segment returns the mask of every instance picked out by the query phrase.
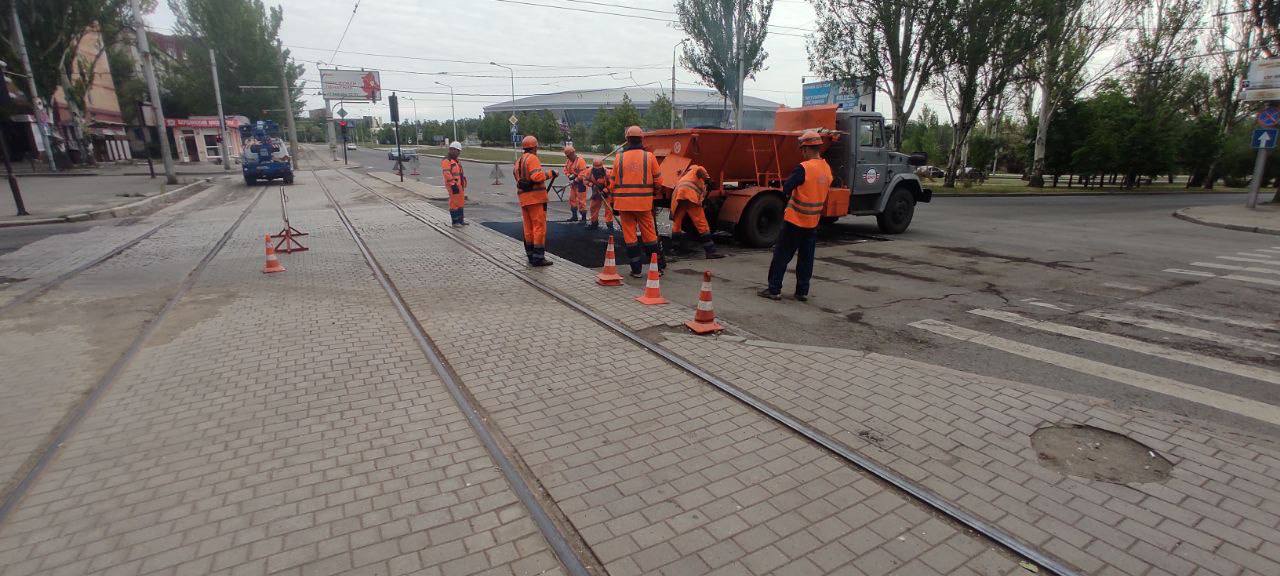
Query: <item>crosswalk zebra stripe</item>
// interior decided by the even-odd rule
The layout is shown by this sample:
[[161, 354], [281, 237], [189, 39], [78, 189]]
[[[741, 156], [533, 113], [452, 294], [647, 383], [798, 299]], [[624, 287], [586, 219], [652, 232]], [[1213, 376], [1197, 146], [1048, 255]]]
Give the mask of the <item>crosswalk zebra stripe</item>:
[[1150, 343], [1126, 337], [1094, 331], [1056, 323], [1028, 318], [1015, 313], [986, 309], [975, 309], [968, 312], [976, 315], [1026, 327], [1106, 345], [1134, 352], [1201, 367], [1221, 372], [1270, 383], [1280, 385], [1280, 373]]
[[1246, 258], [1234, 256], [1216, 256], [1216, 258], [1224, 260], [1262, 264], [1273, 265], [1280, 265], [1280, 261], [1272, 260], [1268, 260], [1257, 258]]
[[1275, 425], [1280, 425], [1280, 407], [1154, 375], [1074, 356], [930, 319], [925, 319], [908, 325], [937, 334], [1003, 351], [1012, 354], [1149, 391], [1162, 394], [1251, 418]]
[[1212, 315], [1153, 302], [1133, 301], [1127, 304], [1151, 310], [1175, 314], [1203, 320], [1223, 323], [1242, 327], [1274, 331], [1280, 331], [1280, 322], [1269, 323], [1243, 319]]
[[1276, 274], [1280, 274], [1280, 269], [1272, 269], [1255, 266], [1240, 266], [1208, 262], [1192, 262], [1190, 265], [1214, 269], [1250, 272], [1255, 273]]
[[1214, 278], [1218, 276], [1217, 274], [1201, 271], [1173, 268], [1163, 269], [1164, 272], [1203, 277]]
[[1246, 338], [1242, 338], [1202, 329], [1156, 320], [1146, 319], [1128, 315], [1108, 312], [1097, 311], [1084, 314], [1096, 318], [1189, 337], [1221, 343], [1230, 346], [1239, 347], [1270, 354], [1280, 354], [1280, 345]]
[[1259, 258], [1268, 259], [1273, 257], [1267, 254], [1259, 254], [1255, 252], [1237, 252], [1236, 254], [1240, 256], [1255, 258]]
[[1221, 277], [1225, 279], [1264, 285], [1280, 287], [1280, 280], [1275, 280], [1234, 274], [1230, 274]]

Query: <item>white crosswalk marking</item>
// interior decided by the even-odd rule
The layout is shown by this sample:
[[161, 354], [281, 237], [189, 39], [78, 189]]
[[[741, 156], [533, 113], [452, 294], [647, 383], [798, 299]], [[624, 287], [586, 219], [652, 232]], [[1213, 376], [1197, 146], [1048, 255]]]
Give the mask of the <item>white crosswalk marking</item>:
[[1221, 277], [1226, 279], [1264, 285], [1280, 287], [1280, 280], [1277, 280], [1232, 274]]
[[1242, 271], [1255, 273], [1274, 274], [1280, 274], [1280, 269], [1273, 269], [1256, 266], [1243, 266], [1206, 262], [1192, 262], [1191, 265], [1207, 268], [1234, 271]]
[[1051, 322], [1032, 319], [1010, 312], [986, 309], [976, 309], [968, 311], [972, 314], [1039, 330], [1093, 342], [1148, 355], [1261, 381], [1280, 385], [1280, 373], [1150, 343], [1126, 337], [1103, 333]]
[[1280, 322], [1267, 323], [1244, 319], [1233, 318], [1207, 314], [1152, 302], [1135, 301], [1127, 303], [1130, 305], [1163, 312], [1180, 315], [1203, 320], [1223, 323], [1242, 327], [1274, 331], [1280, 331]]
[[1258, 252], [1270, 254], [1275, 255], [1280, 255], [1280, 250], [1274, 249], [1257, 249], [1254, 251]]
[[1261, 254], [1254, 252], [1236, 252], [1240, 256], [1255, 258], [1261, 258], [1265, 259], [1272, 258], [1272, 256], [1267, 254]]
[[1221, 343], [1230, 346], [1244, 348], [1270, 354], [1280, 354], [1280, 345], [1251, 339], [1232, 336], [1211, 331], [1157, 320], [1151, 320], [1123, 314], [1097, 311], [1084, 313], [1088, 316], [1101, 319], [1199, 339]]
[[1217, 256], [1216, 258], [1224, 260], [1251, 263], [1273, 265], [1280, 265], [1280, 262], [1273, 260], [1269, 260], [1257, 258], [1246, 258], [1234, 256]]
[[1218, 276], [1217, 274], [1201, 271], [1173, 268], [1162, 270], [1166, 272], [1187, 275], [1202, 277], [1214, 278]]
[[988, 347], [1138, 388], [1174, 397], [1280, 426], [1280, 407], [1154, 375], [1070, 355], [1014, 341], [935, 320], [928, 319], [911, 323], [910, 326], [944, 336]]

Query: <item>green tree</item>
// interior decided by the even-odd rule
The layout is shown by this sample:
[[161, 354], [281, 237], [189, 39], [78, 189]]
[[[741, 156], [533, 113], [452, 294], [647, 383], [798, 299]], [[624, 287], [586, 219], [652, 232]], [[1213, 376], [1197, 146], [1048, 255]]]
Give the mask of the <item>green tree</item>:
[[[665, 95], [659, 95], [656, 99], [651, 102], [649, 107], [646, 111], [640, 125], [647, 130], [664, 129], [671, 127], [673, 110], [671, 102]], [[675, 117], [675, 128], [683, 127], [680, 117]]]
[[1120, 172], [1125, 168], [1128, 157], [1135, 155], [1135, 151], [1127, 146], [1134, 133], [1145, 131], [1137, 126], [1138, 111], [1117, 82], [1109, 81], [1104, 84], [1095, 95], [1084, 103], [1081, 113], [1081, 124], [1086, 135], [1080, 145], [1072, 152], [1072, 164], [1074, 171], [1085, 177], [1099, 177]]
[[591, 146], [591, 131], [584, 122], [571, 126], [570, 137], [571, 141], [578, 147], [581, 147], [585, 150], [587, 146]]
[[496, 113], [486, 115], [481, 119], [477, 130], [478, 136], [482, 142], [487, 145], [510, 145], [510, 129], [506, 115]]
[[[225, 113], [242, 114], [252, 119], [269, 118], [284, 123], [285, 116], [279, 90], [240, 90], [235, 87], [246, 85], [279, 86], [281, 81], [279, 32], [283, 17], [283, 8], [266, 6], [262, 0], [169, 0], [169, 6], [177, 18], [176, 31], [191, 43], [184, 59], [170, 68], [164, 82], [168, 92], [164, 101], [165, 113], [176, 116], [217, 114], [208, 49], [216, 52]], [[303, 107], [301, 76], [304, 69], [285, 52], [287, 77], [295, 113]]]
[[632, 103], [628, 96], [624, 95], [622, 102], [611, 110], [601, 109], [597, 114], [593, 129], [593, 141], [597, 146], [612, 147], [623, 143], [625, 130], [629, 126], [642, 124], [639, 112]]
[[692, 41], [686, 44], [683, 51], [682, 65], [699, 76], [705, 84], [710, 86], [733, 103], [734, 117], [738, 116], [742, 88], [739, 76], [740, 67], [744, 78], [753, 78], [763, 67], [768, 54], [762, 47], [767, 34], [767, 24], [771, 14], [773, 0], [677, 0], [675, 6], [680, 25]]

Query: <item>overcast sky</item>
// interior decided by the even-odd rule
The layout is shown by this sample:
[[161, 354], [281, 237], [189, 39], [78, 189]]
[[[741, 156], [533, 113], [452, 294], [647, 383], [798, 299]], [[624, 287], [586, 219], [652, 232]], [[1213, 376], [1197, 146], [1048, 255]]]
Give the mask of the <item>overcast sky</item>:
[[[675, 20], [672, 0], [515, 0], [524, 4], [494, 0], [361, 0], [337, 57], [333, 55], [356, 0], [266, 0], [285, 9], [282, 40], [299, 62], [305, 65], [309, 108], [322, 107], [316, 62], [381, 70], [384, 91], [407, 90], [436, 94], [400, 93], [415, 100], [402, 102], [402, 115], [412, 119], [415, 105], [420, 119], [449, 119], [449, 92], [435, 81], [454, 84], [458, 117], [479, 115], [485, 105], [510, 99], [511, 84], [508, 71], [486, 64], [493, 60], [516, 69], [516, 96], [569, 90], [627, 86], [638, 83], [669, 90], [672, 47], [685, 36], [665, 20]], [[770, 33], [766, 40], [766, 68], [747, 84], [747, 94], [792, 106], [800, 106], [801, 78], [809, 74], [804, 35], [814, 24], [814, 12], [807, 0], [775, 0]], [[162, 31], [172, 29], [175, 18], [164, 4], [148, 18], [150, 27]], [[386, 115], [385, 105], [345, 105], [350, 115]], [[677, 66], [677, 88], [700, 85], [695, 76]], [[462, 60], [482, 63], [472, 64], [361, 55], [347, 52], [397, 55], [425, 59]], [[426, 75], [422, 72], [446, 72], [471, 76]], [[879, 110], [885, 112], [883, 94], [876, 99]]]

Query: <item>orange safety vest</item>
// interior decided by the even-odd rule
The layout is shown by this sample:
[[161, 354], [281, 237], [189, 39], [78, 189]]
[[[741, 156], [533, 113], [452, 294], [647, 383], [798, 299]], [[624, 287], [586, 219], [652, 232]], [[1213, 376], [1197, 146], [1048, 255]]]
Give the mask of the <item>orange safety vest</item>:
[[[537, 204], [546, 204], [549, 200], [544, 182], [547, 178], [547, 174], [542, 169], [538, 156], [534, 153], [524, 152], [518, 161], [513, 171], [517, 186], [519, 202], [522, 207]], [[525, 182], [527, 186], [525, 190], [520, 190], [521, 182]]]
[[587, 171], [587, 166], [585, 160], [580, 156], [575, 156], [574, 160], [571, 161], [567, 159], [564, 167], [564, 171], [567, 177], [573, 177], [573, 184], [574, 188], [580, 191], [585, 190], [586, 186], [584, 175]]
[[784, 220], [791, 223], [800, 228], [815, 228], [819, 223], [829, 191], [832, 178], [831, 170], [827, 162], [820, 157], [802, 162], [805, 177], [803, 183], [793, 190], [785, 211]]
[[638, 148], [620, 151], [615, 157], [612, 192], [614, 208], [619, 211], [652, 211], [655, 189], [660, 182], [659, 175], [659, 165], [655, 155], [647, 150]]
[[453, 193], [453, 186], [457, 185], [462, 193], [466, 191], [467, 181], [462, 167], [459, 161], [447, 158], [443, 158], [441, 163], [441, 167], [445, 186], [449, 193]]
[[707, 192], [704, 178], [707, 176], [705, 169], [697, 165], [690, 165], [675, 187], [673, 194], [673, 208], [676, 202], [685, 201], [701, 205], [706, 198]]

